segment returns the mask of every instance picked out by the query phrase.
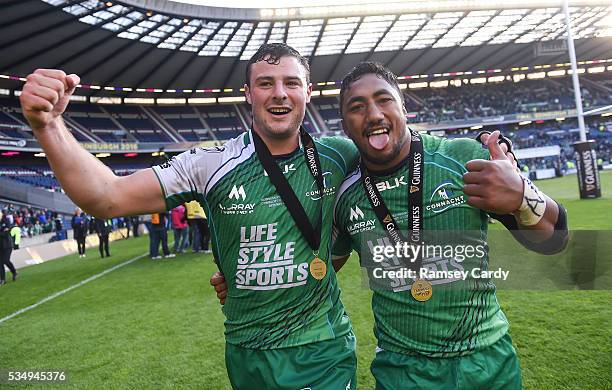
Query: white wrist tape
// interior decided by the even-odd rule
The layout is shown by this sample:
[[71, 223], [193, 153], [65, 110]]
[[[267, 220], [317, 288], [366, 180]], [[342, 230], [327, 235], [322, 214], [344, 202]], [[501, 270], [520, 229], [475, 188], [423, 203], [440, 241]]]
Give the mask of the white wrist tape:
[[530, 226], [537, 224], [543, 218], [546, 208], [546, 201], [542, 193], [530, 180], [521, 175], [523, 182], [523, 199], [521, 205], [515, 214], [518, 218], [521, 225]]

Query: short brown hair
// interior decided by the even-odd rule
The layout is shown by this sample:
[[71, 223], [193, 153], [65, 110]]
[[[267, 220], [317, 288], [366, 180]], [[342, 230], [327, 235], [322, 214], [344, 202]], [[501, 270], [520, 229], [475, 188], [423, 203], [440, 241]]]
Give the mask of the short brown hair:
[[306, 70], [306, 81], [308, 85], [310, 82], [310, 67], [306, 58], [302, 56], [299, 52], [290, 46], [284, 43], [271, 43], [269, 44], [262, 44], [255, 54], [248, 61], [246, 69], [246, 84], [250, 86], [251, 65], [261, 61], [265, 61], [270, 64], [276, 65], [280, 63], [280, 58], [287, 56], [295, 57]]

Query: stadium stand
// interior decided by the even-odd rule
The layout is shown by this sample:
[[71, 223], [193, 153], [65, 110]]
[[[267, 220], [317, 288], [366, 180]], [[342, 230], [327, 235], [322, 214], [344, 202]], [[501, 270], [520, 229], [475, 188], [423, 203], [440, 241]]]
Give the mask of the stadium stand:
[[341, 128], [339, 114], [339, 102], [337, 98], [333, 97], [320, 97], [322, 98], [313, 99], [312, 104], [319, 113], [322, 118], [327, 126], [329, 131], [338, 131], [342, 130]]
[[[105, 142], [125, 142], [164, 143], [176, 141], [203, 141], [215, 139], [224, 140], [231, 138], [244, 131], [250, 124], [249, 107], [245, 104], [230, 104], [179, 106], [152, 106], [108, 105], [76, 103], [70, 105], [66, 116], [82, 127], [82, 131]], [[514, 114], [558, 111], [574, 108], [573, 92], [570, 78], [512, 81], [482, 85], [462, 85], [458, 87], [410, 89], [404, 91], [409, 123], [426, 123], [433, 124]], [[340, 132], [339, 104], [337, 96], [324, 96], [312, 99], [304, 123], [307, 128], [315, 133]], [[608, 74], [589, 75], [582, 87], [583, 107], [587, 110], [612, 104], [612, 90], [605, 86], [612, 83], [612, 76]], [[32, 138], [32, 134], [24, 126], [20, 108], [15, 99], [1, 99], [0, 104], [0, 137], [15, 138]], [[79, 141], [90, 141], [81, 132], [72, 131]], [[317, 126], [317, 117], [323, 122]]]
[[207, 140], [212, 139], [208, 133], [208, 127], [201, 114], [195, 107], [183, 106], [157, 106], [152, 109], [187, 141], [194, 141]]
[[211, 128], [214, 129], [219, 140], [226, 140], [232, 138], [245, 131], [246, 127], [242, 122], [236, 107], [235, 105], [217, 105], [213, 106], [202, 106], [196, 107], [197, 111]]
[[[571, 80], [567, 78], [560, 81], [555, 79], [537, 80], [524, 80], [518, 83], [508, 82], [489, 85], [463, 85], [459, 87], [413, 90], [406, 93], [407, 108], [410, 114], [409, 122], [414, 123], [424, 122], [431, 123], [477, 118], [482, 118], [507, 114], [542, 112], [569, 109], [575, 108]], [[610, 92], [605, 93], [592, 87], [582, 85], [583, 106], [585, 109], [603, 106], [612, 103], [612, 96]]]
[[11, 219], [13, 223], [21, 228], [22, 232], [22, 237], [31, 237], [42, 234], [52, 232], [55, 228], [52, 217], [54, 213], [52, 210], [45, 209], [25, 204], [16, 204], [12, 202], [0, 202], [0, 210]]

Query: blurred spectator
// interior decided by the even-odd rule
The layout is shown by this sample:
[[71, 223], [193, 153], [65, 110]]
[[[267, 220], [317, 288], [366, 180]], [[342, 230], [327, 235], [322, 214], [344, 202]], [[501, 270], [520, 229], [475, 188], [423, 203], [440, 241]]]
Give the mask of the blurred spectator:
[[201, 224], [200, 220], [206, 218], [204, 211], [200, 204], [195, 200], [185, 203], [185, 205], [187, 212], [187, 219], [189, 227], [189, 236], [192, 247], [192, 252], [199, 252], [202, 248], [203, 242], [202, 237]]
[[21, 242], [21, 238], [22, 232], [21, 228], [17, 225], [13, 225], [9, 232], [13, 243], [13, 248], [14, 250], [18, 250]]
[[105, 258], [104, 254], [108, 257], [110, 256], [109, 249], [109, 236], [111, 229], [111, 224], [106, 220], [95, 217], [94, 222], [95, 230], [98, 236], [99, 240], [99, 250], [101, 258]]
[[42, 234], [43, 230], [39, 220], [36, 220], [35, 223], [32, 228], [32, 235], [38, 235]]
[[160, 259], [159, 250], [159, 245], [161, 241], [164, 257], [168, 258], [175, 257], [174, 253], [170, 253], [167, 242], [167, 235], [168, 213], [156, 213], [151, 215], [150, 243], [150, 256], [152, 260]]
[[203, 218], [197, 220], [198, 224], [198, 229], [200, 233], [200, 237], [201, 249], [206, 253], [211, 253], [211, 250], [209, 248], [210, 237], [210, 233], [208, 224], [207, 217], [202, 209]]
[[9, 232], [11, 225], [7, 214], [0, 213], [0, 286], [6, 283], [5, 264], [9, 269], [13, 276], [12, 278], [14, 282], [18, 275], [14, 266], [10, 260], [10, 258], [13, 248], [13, 243]]
[[180, 205], [175, 208], [171, 210], [171, 219], [172, 227], [174, 234], [174, 245], [173, 249], [174, 253], [182, 253], [188, 244], [188, 226], [185, 206]]
[[53, 223], [54, 229], [56, 233], [56, 241], [58, 241], [63, 240], [67, 238], [63, 226], [63, 221], [61, 216], [56, 212], [54, 212], [52, 216], [53, 216]]
[[122, 219], [123, 225], [121, 226], [126, 228], [126, 237], [124, 238], [128, 238], [130, 237], [131, 225], [131, 218], [129, 217], [123, 217]]
[[134, 237], [139, 237], [139, 230], [140, 220], [140, 216], [134, 216], [130, 217], [127, 217], [131, 219], [131, 223]]
[[85, 215], [80, 208], [76, 208], [73, 216], [71, 222], [74, 238], [77, 242], [79, 257], [82, 258], [86, 257], [86, 249], [85, 244], [87, 233], [87, 229], [89, 224], [87, 219]]

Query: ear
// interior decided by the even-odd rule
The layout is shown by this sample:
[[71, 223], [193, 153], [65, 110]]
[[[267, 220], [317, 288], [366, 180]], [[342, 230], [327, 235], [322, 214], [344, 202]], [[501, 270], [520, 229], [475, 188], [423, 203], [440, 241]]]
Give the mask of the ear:
[[246, 84], [244, 84], [245, 95], [246, 99], [247, 102], [252, 105], [252, 101], [249, 86]]
[[307, 88], [306, 91], [306, 103], [310, 103], [311, 99], [312, 89], [312, 83], [309, 83]]

